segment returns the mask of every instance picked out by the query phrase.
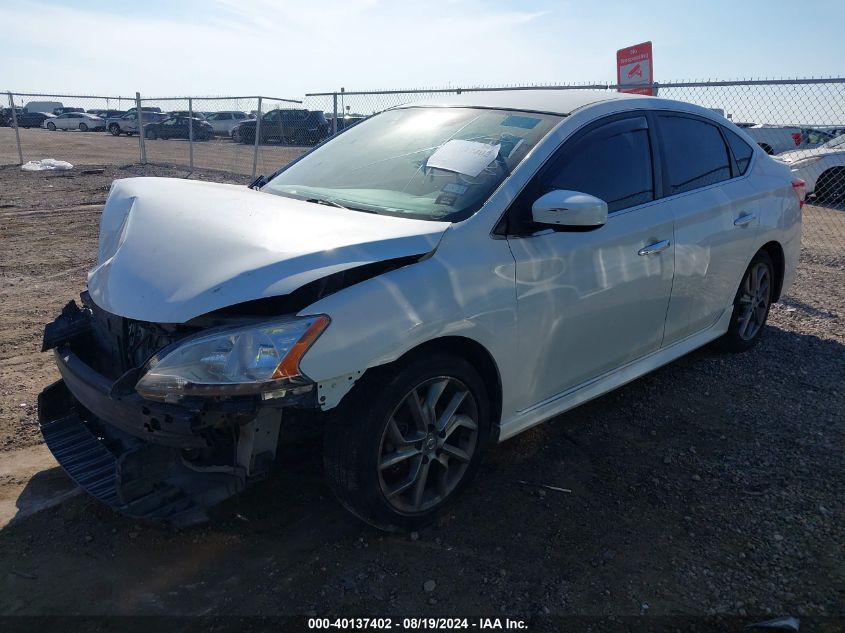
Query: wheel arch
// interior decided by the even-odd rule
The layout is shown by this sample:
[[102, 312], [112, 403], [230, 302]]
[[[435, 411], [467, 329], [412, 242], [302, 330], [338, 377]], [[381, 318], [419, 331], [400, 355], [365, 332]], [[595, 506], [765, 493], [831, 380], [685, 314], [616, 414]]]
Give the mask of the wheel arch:
[[772, 302], [776, 302], [780, 299], [785, 273], [785, 256], [784, 251], [780, 243], [776, 241], [770, 241], [762, 246], [759, 250], [765, 251], [769, 255], [773, 262], [775, 267], [775, 284]]
[[828, 179], [835, 179], [838, 174], [840, 178], [845, 178], [845, 166], [839, 165], [833, 165], [826, 168], [816, 179], [813, 193], [818, 194], [820, 188], [824, 187]]
[[407, 351], [395, 360], [383, 365], [371, 368], [383, 371], [388, 370], [411, 362], [416, 358], [438, 352], [444, 352], [460, 356], [469, 362], [479, 373], [488, 391], [491, 416], [491, 424], [490, 437], [493, 442], [498, 441], [498, 431], [502, 413], [503, 392], [500, 372], [497, 364], [491, 353], [482, 344], [475, 340], [464, 336], [448, 335], [425, 341]]

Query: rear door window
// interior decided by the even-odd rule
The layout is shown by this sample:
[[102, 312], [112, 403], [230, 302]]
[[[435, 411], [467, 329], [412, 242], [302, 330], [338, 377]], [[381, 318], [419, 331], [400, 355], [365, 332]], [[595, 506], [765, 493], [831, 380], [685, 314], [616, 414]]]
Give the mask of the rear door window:
[[700, 188], [730, 179], [732, 175], [728, 151], [719, 128], [715, 125], [698, 119], [672, 115], [658, 115], [664, 152], [663, 157], [668, 177], [666, 187], [668, 196]]

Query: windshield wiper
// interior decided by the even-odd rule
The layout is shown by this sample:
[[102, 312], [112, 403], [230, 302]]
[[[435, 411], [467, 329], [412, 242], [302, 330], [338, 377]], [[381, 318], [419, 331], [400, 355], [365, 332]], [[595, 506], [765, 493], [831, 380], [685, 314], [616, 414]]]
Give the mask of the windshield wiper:
[[330, 199], [320, 198], [312, 198], [314, 197], [305, 199], [306, 202], [321, 204], [338, 208], [349, 210], [349, 208], [335, 201]]

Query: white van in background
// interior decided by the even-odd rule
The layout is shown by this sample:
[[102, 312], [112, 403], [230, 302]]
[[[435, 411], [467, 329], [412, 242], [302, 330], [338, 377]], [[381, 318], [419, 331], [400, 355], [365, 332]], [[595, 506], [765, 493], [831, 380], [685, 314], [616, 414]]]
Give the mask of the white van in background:
[[64, 107], [62, 102], [50, 101], [31, 101], [24, 106], [24, 110], [27, 112], [38, 112], [52, 114], [55, 109], [62, 108]]

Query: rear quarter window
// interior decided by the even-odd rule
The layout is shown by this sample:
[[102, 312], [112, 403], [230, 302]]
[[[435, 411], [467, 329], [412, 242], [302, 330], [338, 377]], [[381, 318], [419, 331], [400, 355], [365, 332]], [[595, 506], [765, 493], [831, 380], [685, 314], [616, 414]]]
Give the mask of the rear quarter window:
[[753, 148], [733, 131], [723, 128], [724, 133], [733, 154], [740, 175], [745, 174], [748, 168], [753, 152]]

